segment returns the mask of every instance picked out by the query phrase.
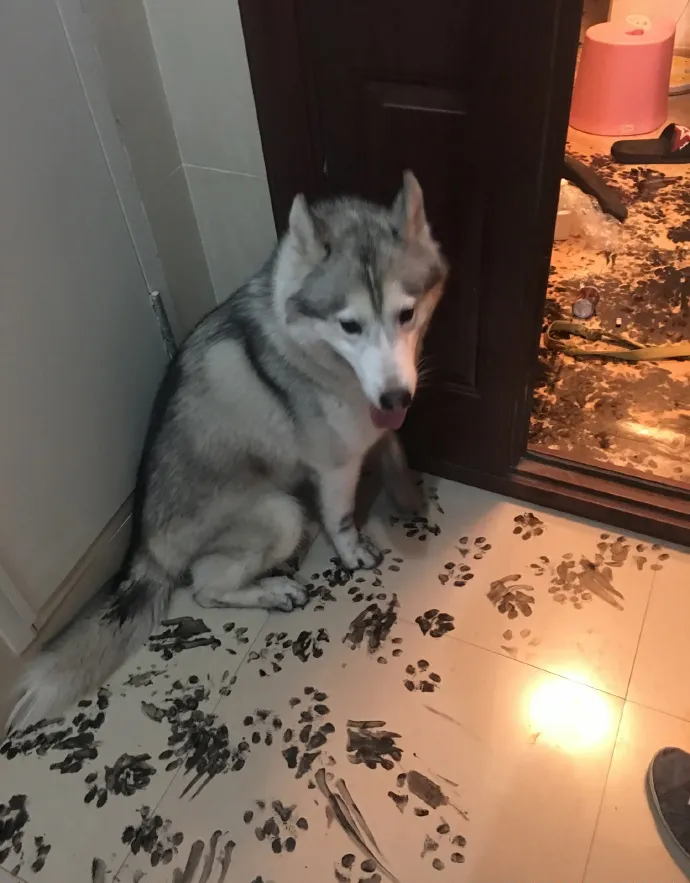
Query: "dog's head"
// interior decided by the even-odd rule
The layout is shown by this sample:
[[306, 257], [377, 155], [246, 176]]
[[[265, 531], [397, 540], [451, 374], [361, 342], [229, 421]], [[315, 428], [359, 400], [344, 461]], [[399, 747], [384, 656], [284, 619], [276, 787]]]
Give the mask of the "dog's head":
[[352, 368], [370, 405], [372, 421], [381, 428], [399, 428], [417, 388], [417, 361], [424, 333], [443, 290], [448, 268], [426, 220], [422, 190], [413, 174], [406, 171], [403, 187], [390, 210], [357, 200], [335, 200], [309, 207], [301, 195], [296, 197], [291, 208], [289, 228], [277, 259], [275, 281], [286, 327], [292, 338], [305, 348], [327, 347]]

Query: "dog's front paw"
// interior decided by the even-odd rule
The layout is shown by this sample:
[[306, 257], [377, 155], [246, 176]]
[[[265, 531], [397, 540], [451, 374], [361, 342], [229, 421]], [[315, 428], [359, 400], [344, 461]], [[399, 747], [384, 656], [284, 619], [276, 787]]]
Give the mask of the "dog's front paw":
[[258, 583], [262, 591], [259, 600], [259, 605], [265, 609], [289, 612], [297, 608], [302, 608], [307, 604], [309, 597], [307, 590], [295, 580], [285, 576], [266, 577]]
[[337, 549], [339, 555], [343, 564], [347, 569], [352, 571], [360, 569], [371, 569], [377, 567], [383, 559], [383, 554], [370, 539], [360, 534], [355, 539], [355, 541]]

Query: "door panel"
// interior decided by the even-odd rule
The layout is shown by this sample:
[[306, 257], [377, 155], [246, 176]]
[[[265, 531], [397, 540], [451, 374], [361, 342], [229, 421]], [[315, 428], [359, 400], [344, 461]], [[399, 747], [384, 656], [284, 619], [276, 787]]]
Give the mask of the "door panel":
[[58, 12], [52, 0], [6, 0], [0, 10], [0, 411], [2, 426], [0, 434], [0, 557], [10, 577], [35, 612], [40, 609], [116, 513], [133, 489], [135, 472], [152, 398], [167, 358], [148, 297], [148, 292]]
[[[477, 272], [478, 237], [473, 235], [473, 225], [466, 224], [466, 217], [480, 218], [479, 192], [457, 170], [463, 167], [463, 148], [468, 142], [468, 119], [466, 98], [460, 90], [411, 84], [377, 82], [366, 85], [364, 127], [365, 134], [365, 192], [381, 202], [389, 201], [400, 185], [400, 170], [408, 167], [414, 170], [425, 190], [427, 216], [432, 219], [434, 233], [443, 244], [451, 269], [444, 298], [440, 304], [427, 347], [427, 354], [433, 354], [433, 359], [454, 375], [459, 383], [471, 389], [476, 387], [476, 352], [478, 305], [472, 277]], [[450, 324], [455, 328], [456, 334], [452, 339], [441, 332]], [[439, 179], [447, 181], [449, 186], [439, 187], [434, 184]], [[461, 188], [464, 192], [461, 199], [458, 193]], [[352, 183], [344, 189], [354, 188]]]
[[[428, 217], [452, 265], [447, 292], [430, 331], [425, 355], [431, 371], [428, 388], [421, 390], [404, 430], [408, 448], [417, 464], [442, 471], [454, 463], [479, 473], [505, 474], [521, 453], [516, 443], [524, 432], [537, 313], [543, 300], [550, 250], [549, 215], [555, 216], [560, 172], [554, 164], [543, 177], [545, 148], [565, 139], [567, 105], [551, 120], [552, 80], [559, 18], [565, 8], [578, 12], [567, 0], [510, 2], [503, 0], [351, 0], [239, 0], [277, 228], [284, 228], [292, 195], [302, 190], [309, 198], [351, 192], [384, 202], [394, 199], [404, 168], [412, 168], [424, 188]], [[575, 59], [559, 59], [560, 70]]]
[[[451, 381], [471, 393], [476, 387], [478, 292], [475, 282], [480, 242], [474, 231], [481, 229], [480, 196], [472, 164], [466, 161], [473, 130], [469, 104], [467, 36], [470, 32], [470, 4], [461, 0], [435, 1], [424, 5], [424, 14], [394, 0], [379, 0], [374, 6], [365, 0], [344, 4], [311, 0], [298, 5], [304, 44], [315, 85], [316, 102], [326, 174], [325, 185], [329, 194], [356, 193], [378, 202], [391, 202], [400, 186], [402, 170], [412, 168], [424, 189], [428, 216], [452, 268], [445, 295], [433, 325], [427, 352], [438, 375], [437, 382]], [[456, 333], [451, 337], [443, 332], [451, 325]]]

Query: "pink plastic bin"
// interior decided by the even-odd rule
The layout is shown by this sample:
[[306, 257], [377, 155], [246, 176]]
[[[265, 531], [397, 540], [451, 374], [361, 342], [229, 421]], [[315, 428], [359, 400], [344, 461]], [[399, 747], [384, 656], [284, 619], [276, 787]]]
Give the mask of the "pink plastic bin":
[[668, 110], [668, 96], [675, 32], [674, 22], [654, 21], [647, 30], [635, 27], [624, 21], [609, 22], [595, 25], [587, 30], [575, 82], [570, 117], [570, 125], [581, 131], [598, 135], [627, 136], [652, 132], [666, 121]]

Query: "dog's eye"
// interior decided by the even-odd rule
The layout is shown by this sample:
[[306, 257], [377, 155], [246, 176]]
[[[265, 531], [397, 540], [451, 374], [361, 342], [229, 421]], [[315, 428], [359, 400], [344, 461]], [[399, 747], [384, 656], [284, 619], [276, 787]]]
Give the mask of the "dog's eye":
[[348, 334], [353, 335], [362, 333], [362, 327], [360, 323], [356, 321], [352, 320], [342, 320], [340, 324], [343, 330]]
[[405, 325], [412, 321], [414, 317], [414, 308], [406, 308], [401, 310], [399, 314], [399, 321], [401, 325]]

